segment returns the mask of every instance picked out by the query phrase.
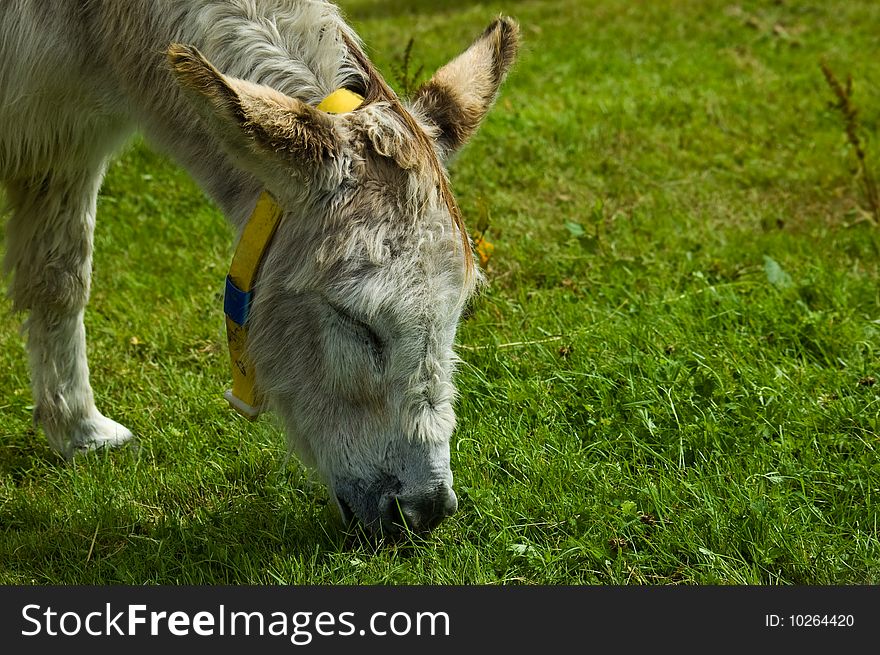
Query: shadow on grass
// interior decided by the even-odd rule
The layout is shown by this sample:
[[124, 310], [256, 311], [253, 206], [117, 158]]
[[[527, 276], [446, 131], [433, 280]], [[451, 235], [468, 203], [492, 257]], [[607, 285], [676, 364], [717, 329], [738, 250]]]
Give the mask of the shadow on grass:
[[97, 508], [96, 514], [72, 513], [43, 504], [29, 504], [22, 512], [9, 508], [0, 509], [0, 559], [4, 560], [6, 582], [46, 584], [269, 584], [288, 581], [274, 579], [266, 572], [289, 560], [305, 575], [319, 566], [324, 555], [339, 550], [345, 535], [330, 522], [306, 518], [295, 507], [281, 508], [265, 499], [242, 498], [234, 500], [230, 507], [198, 512], [196, 516], [170, 516], [145, 520], [129, 507]]
[[32, 474], [33, 470], [45, 470], [67, 465], [64, 459], [50, 448], [42, 434], [29, 427], [21, 436], [16, 435], [11, 439], [3, 439], [4, 443], [0, 443], [0, 477], [8, 478], [17, 485]]
[[314, 490], [255, 474], [248, 481], [232, 470], [234, 489], [228, 488], [222, 479], [188, 480], [177, 471], [173, 484], [156, 484], [156, 476], [164, 475], [148, 456], [138, 463], [120, 450], [85, 468], [65, 462], [46, 446], [37, 444], [0, 449], [0, 476], [12, 494], [0, 493], [0, 584], [269, 584], [289, 582], [270, 572], [282, 570], [281, 576], [301, 575], [304, 581], [330, 554], [344, 550], [347, 536], [328, 505]]

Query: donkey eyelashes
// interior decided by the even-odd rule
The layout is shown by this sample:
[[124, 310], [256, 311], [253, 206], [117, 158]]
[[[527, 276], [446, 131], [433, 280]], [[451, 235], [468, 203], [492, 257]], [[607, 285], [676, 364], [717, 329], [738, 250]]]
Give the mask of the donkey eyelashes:
[[341, 324], [348, 330], [357, 336], [367, 347], [375, 364], [381, 369], [384, 359], [385, 344], [384, 341], [369, 324], [351, 315], [348, 311], [332, 302], [328, 302], [329, 307], [332, 309], [337, 321]]

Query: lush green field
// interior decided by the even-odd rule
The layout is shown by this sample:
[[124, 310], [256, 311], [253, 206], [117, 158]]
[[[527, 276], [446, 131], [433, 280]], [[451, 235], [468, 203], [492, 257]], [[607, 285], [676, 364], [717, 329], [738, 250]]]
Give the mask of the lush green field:
[[140, 460], [118, 453], [63, 463], [33, 427], [24, 349], [16, 318], [3, 323], [0, 337], [0, 583], [245, 583], [804, 584], [879, 583], [880, 379], [880, 226], [872, 224], [851, 149], [818, 64], [823, 57], [842, 79], [850, 72], [869, 165], [880, 176], [880, 3], [869, 0], [742, 2], [571, 0], [498, 3], [354, 0], [342, 3], [379, 66], [399, 89], [401, 55], [413, 37], [411, 72], [433, 70], [459, 51], [500, 11], [521, 21], [525, 50], [479, 137], [452, 165], [454, 187], [470, 226], [485, 225], [494, 248], [486, 287], [460, 328], [459, 427], [453, 440], [453, 466], [461, 511], [418, 543], [377, 544], [341, 531], [325, 490], [285, 454], [281, 433], [269, 418], [251, 425], [231, 414], [221, 396], [228, 379], [220, 294], [232, 243], [231, 230], [184, 173], [137, 143], [111, 167], [100, 201], [93, 293], [87, 320], [93, 383], [101, 410], [135, 430], [142, 442]]

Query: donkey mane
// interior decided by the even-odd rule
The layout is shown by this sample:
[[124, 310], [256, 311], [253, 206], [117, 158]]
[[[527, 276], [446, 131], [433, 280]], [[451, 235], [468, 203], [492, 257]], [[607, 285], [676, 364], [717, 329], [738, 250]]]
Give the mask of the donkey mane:
[[460, 235], [467, 279], [471, 279], [474, 274], [474, 268], [469, 237], [460, 208], [451, 190], [447, 173], [439, 159], [430, 132], [432, 127], [424, 128], [404, 106], [397, 95], [366, 56], [356, 38], [352, 38], [347, 32], [343, 30], [342, 37], [352, 58], [356, 61], [365, 78], [366, 87], [364, 96], [366, 105], [382, 102], [387, 103], [393, 114], [399, 119], [406, 134], [414, 138], [413, 148], [414, 159], [425, 162], [436, 181], [438, 194], [450, 213], [453, 225]]

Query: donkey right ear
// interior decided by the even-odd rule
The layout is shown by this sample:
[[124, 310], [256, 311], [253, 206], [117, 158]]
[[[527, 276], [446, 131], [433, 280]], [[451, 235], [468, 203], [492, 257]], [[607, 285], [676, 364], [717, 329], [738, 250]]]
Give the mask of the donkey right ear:
[[177, 44], [172, 44], [167, 51], [168, 60], [178, 83], [202, 115], [212, 126], [216, 134], [230, 149], [233, 156], [245, 157], [271, 153], [292, 164], [313, 166], [322, 163], [336, 154], [340, 147], [332, 116], [271, 88], [223, 75], [194, 47]]
[[487, 27], [468, 49], [436, 72], [433, 77], [416, 91], [413, 98], [414, 109], [433, 122], [438, 128], [437, 144], [442, 156], [447, 157], [459, 149], [474, 134], [496, 98], [499, 88], [515, 59], [519, 44], [519, 26], [512, 18], [500, 17]]

